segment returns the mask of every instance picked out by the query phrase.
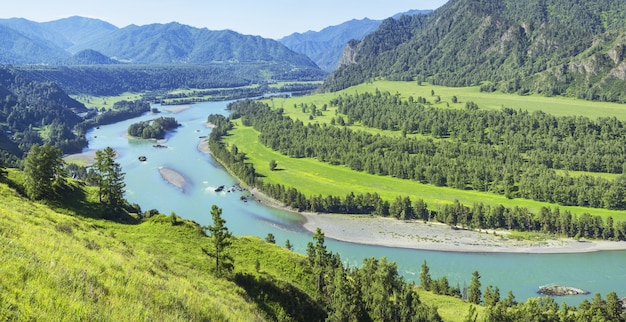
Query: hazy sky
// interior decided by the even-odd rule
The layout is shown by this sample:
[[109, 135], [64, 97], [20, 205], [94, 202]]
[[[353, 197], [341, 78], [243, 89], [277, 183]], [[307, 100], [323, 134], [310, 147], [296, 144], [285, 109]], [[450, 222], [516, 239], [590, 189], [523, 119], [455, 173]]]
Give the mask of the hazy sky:
[[230, 29], [244, 34], [259, 35], [268, 38], [279, 38], [295, 32], [318, 31], [328, 26], [336, 25], [349, 20], [366, 18], [375, 19], [384, 19], [397, 13], [415, 9], [436, 9], [448, 0], [290, 0], [125, 0], [9, 0], [3, 2], [0, 11], [0, 18], [18, 17], [40, 22], [50, 21], [77, 15], [104, 20], [120, 28], [131, 24], [142, 25], [153, 23], [166, 23], [174, 21], [200, 28], [205, 27], [212, 30]]

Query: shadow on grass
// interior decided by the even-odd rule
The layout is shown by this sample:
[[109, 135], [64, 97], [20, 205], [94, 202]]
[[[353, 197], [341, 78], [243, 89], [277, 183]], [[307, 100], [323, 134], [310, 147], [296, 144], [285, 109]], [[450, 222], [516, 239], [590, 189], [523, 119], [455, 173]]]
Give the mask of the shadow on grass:
[[90, 201], [84, 183], [78, 182], [72, 182], [56, 188], [54, 195], [47, 199], [45, 202], [50, 208], [60, 213], [72, 216], [82, 217], [96, 219], [103, 219], [126, 224], [135, 224], [139, 222], [135, 217], [131, 216], [127, 210], [121, 207], [114, 207], [98, 202], [94, 202]]
[[[318, 303], [317, 303], [307, 294], [290, 284], [279, 281], [271, 280], [263, 276], [255, 276], [245, 273], [237, 273], [235, 277], [235, 283], [244, 289], [250, 297], [267, 316], [269, 320], [275, 321], [283, 319], [287, 316], [288, 320], [299, 321], [324, 321], [326, 318], [326, 313]], [[283, 312], [279, 312], [281, 307]]]

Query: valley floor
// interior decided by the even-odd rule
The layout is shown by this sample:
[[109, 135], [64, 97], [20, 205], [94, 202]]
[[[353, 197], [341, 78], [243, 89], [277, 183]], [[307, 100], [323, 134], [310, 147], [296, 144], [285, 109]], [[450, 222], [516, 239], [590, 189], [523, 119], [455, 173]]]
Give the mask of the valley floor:
[[[298, 212], [307, 220], [302, 226], [313, 233], [318, 227], [324, 232], [325, 237], [345, 242], [392, 247], [454, 252], [501, 253], [578, 253], [599, 251], [626, 250], [626, 242], [595, 240], [577, 240], [569, 238], [549, 239], [543, 238], [536, 240], [510, 238], [510, 232], [504, 231], [482, 231], [462, 229], [453, 229], [448, 225], [437, 223], [417, 221], [404, 221], [388, 218], [359, 215], [321, 214]], [[294, 211], [256, 189], [250, 191], [256, 201], [271, 207], [289, 211]], [[206, 140], [201, 140], [198, 145], [198, 150], [204, 153], [210, 154]]]

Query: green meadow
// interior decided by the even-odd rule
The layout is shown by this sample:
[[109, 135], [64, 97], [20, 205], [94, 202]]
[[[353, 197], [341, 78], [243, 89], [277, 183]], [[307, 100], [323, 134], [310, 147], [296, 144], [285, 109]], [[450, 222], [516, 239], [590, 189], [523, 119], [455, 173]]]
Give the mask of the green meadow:
[[[375, 92], [377, 88], [382, 92], [399, 93], [402, 99], [406, 99], [410, 96], [416, 98], [421, 96], [427, 99], [434, 107], [447, 108], [463, 108], [468, 101], [473, 101], [482, 109], [500, 109], [504, 107], [531, 111], [541, 111], [558, 116], [572, 116], [577, 115], [584, 116], [594, 119], [600, 117], [615, 117], [621, 120], [626, 120], [626, 105], [606, 102], [595, 102], [572, 98], [562, 97], [547, 97], [533, 94], [521, 96], [516, 94], [492, 93], [480, 92], [479, 86], [469, 87], [448, 87], [425, 84], [419, 85], [415, 82], [397, 82], [381, 80], [374, 82], [366, 83], [352, 87], [336, 93], [330, 93], [316, 94], [308, 96], [283, 99], [274, 99], [274, 107], [284, 107], [286, 111], [291, 112], [293, 105], [302, 103], [315, 104], [320, 107], [327, 103], [334, 97], [341, 94], [351, 94], [369, 92]], [[452, 103], [452, 96], [457, 96], [457, 103]], [[440, 97], [440, 103], [435, 103], [435, 96]], [[431, 95], [433, 90], [436, 95]]]
[[131, 101], [140, 100], [144, 94], [138, 93], [127, 92], [116, 96], [102, 96], [80, 95], [72, 95], [72, 98], [84, 104], [88, 108], [96, 108], [100, 109], [104, 108], [108, 110], [112, 108], [116, 102], [127, 100], [125, 101]]

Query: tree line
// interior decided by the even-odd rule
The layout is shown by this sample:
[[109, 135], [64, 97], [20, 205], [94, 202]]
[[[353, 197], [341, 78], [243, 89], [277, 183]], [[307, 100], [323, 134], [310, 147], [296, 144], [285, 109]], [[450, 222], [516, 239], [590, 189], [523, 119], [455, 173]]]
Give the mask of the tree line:
[[85, 94], [97, 96], [116, 96], [126, 92], [165, 91], [183, 88], [233, 88], [265, 83], [267, 74], [262, 74], [258, 71], [270, 72], [272, 80], [281, 81], [316, 81], [321, 80], [325, 77], [325, 73], [318, 69], [311, 68], [293, 69], [289, 66], [277, 64], [269, 64], [261, 63], [214, 64], [190, 65], [126, 65], [60, 66], [51, 67], [47, 66], [24, 66], [16, 67], [15, 71], [37, 81], [46, 81], [53, 80], [57, 83], [67, 92], [71, 94]]
[[[118, 216], [122, 209], [128, 210], [132, 209], [136, 211], [138, 206], [130, 206], [124, 198], [125, 186], [124, 180], [125, 176], [119, 164], [115, 162], [116, 152], [110, 147], [96, 151], [95, 162], [88, 170], [77, 166], [68, 167], [62, 158], [63, 154], [60, 149], [49, 144], [40, 145], [34, 144], [28, 152], [24, 160], [23, 181], [22, 190], [25, 196], [32, 200], [50, 200], [70, 198], [67, 194], [74, 190], [69, 179], [71, 174], [74, 179], [79, 179], [91, 185], [98, 187], [98, 202], [104, 206], [103, 210], [107, 211], [105, 217]], [[0, 180], [3, 179], [4, 171], [0, 163]]]
[[307, 246], [305, 267], [310, 277], [309, 283], [313, 285], [315, 292], [315, 300], [323, 306], [328, 314], [327, 320], [334, 321], [442, 321], [435, 306], [431, 306], [421, 302], [417, 293], [415, 284], [407, 282], [399, 275], [396, 263], [390, 262], [384, 257], [380, 259], [370, 258], [365, 259], [360, 267], [345, 267], [339, 255], [326, 250], [324, 233], [318, 228], [313, 236], [314, 242], [309, 242]]

